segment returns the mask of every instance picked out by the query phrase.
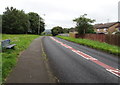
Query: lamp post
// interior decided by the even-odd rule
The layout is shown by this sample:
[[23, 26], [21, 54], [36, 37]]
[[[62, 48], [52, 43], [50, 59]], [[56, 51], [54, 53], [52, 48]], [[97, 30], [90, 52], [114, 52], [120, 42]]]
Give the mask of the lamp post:
[[120, 0], [118, 3], [118, 20], [120, 23]]
[[[39, 20], [38, 27], [38, 36], [40, 33], [40, 29], [41, 25], [40, 27], [41, 23], [42, 17], [39, 16]], [[45, 16], [45, 14], [42, 15]]]
[[38, 34], [39, 36], [40, 26], [40, 18], [39, 16], [38, 28]]

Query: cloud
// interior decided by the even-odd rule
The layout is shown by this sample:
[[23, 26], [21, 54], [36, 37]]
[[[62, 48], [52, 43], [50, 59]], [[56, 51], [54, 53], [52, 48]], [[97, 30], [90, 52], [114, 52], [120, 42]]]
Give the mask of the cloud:
[[[96, 19], [96, 23], [108, 22], [108, 18], [110, 22], [118, 21], [118, 1], [120, 0], [2, 0], [0, 1], [1, 5], [1, 8], [0, 13], [4, 12], [5, 11], [5, 7], [10, 6], [8, 7], [12, 6], [18, 9], [22, 9], [27, 13], [33, 11], [31, 12], [35, 12], [39, 14], [45, 19], [46, 25], [46, 29], [50, 29], [55, 26], [59, 25], [63, 27], [72, 27], [76, 24], [72, 22], [73, 19], [79, 17], [79, 16], [84, 14], [84, 13], [88, 14], [88, 17], [92, 19]], [[42, 15], [45, 14], [45, 16]]]

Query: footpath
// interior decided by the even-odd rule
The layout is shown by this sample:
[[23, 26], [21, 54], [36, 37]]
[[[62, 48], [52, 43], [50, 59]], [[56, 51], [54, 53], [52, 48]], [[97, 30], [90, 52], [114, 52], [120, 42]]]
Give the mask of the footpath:
[[43, 37], [38, 37], [40, 38], [35, 39], [31, 44], [25, 51], [21, 53], [20, 58], [19, 56], [17, 64], [16, 66], [12, 71], [8, 77], [5, 83], [55, 83], [55, 80], [49, 68], [48, 64], [44, 55], [45, 55], [43, 51], [42, 40]]

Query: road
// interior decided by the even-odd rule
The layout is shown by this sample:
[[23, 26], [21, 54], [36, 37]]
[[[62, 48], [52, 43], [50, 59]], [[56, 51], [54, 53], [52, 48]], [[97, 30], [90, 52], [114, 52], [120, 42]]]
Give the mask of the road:
[[45, 51], [49, 59], [50, 65], [55, 75], [59, 80], [60, 82], [67, 83], [116, 83], [120, 82], [119, 78], [120, 76], [120, 70], [117, 69], [120, 68], [119, 61], [118, 57], [111, 54], [110, 54], [93, 49], [86, 46], [83, 46], [78, 44], [54, 37], [51, 37], [47, 36], [43, 38], [43, 42]]

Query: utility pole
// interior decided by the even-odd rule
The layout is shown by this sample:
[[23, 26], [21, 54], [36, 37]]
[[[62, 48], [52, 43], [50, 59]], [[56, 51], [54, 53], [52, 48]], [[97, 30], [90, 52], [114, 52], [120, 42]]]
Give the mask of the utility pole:
[[38, 34], [39, 36], [40, 26], [40, 15], [39, 17], [38, 28]]
[[[41, 23], [41, 18], [43, 18], [39, 16], [39, 20], [38, 27], [38, 36], [40, 33], [40, 29], [41, 25], [40, 27]], [[45, 16], [45, 14], [42, 15]]]
[[118, 3], [118, 22], [120, 22], [120, 0]]

